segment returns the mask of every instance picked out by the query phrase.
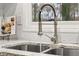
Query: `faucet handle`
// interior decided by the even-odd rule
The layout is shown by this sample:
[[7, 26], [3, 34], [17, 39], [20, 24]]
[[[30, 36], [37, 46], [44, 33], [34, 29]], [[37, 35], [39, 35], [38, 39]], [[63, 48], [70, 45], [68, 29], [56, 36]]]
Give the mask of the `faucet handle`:
[[51, 37], [49, 35], [45, 34], [44, 33], [45, 36], [51, 39]]
[[45, 36], [51, 39], [51, 41], [55, 41], [55, 37], [50, 37], [49, 35], [45, 34], [44, 33]]

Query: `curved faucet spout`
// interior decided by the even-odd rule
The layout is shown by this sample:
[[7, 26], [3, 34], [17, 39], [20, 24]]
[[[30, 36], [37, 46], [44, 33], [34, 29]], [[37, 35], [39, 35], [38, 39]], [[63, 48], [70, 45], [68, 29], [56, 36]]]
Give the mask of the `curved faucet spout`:
[[44, 7], [47, 6], [51, 7], [53, 12], [54, 12], [54, 34], [55, 40], [53, 40], [55, 44], [56, 42], [57, 44], [58, 39], [57, 34], [57, 23], [56, 18], [56, 14], [55, 10], [53, 6], [49, 4], [46, 4], [42, 6], [39, 12], [39, 30], [38, 35], [41, 35], [39, 36], [43, 35], [42, 30], [42, 22], [41, 17], [41, 13]]

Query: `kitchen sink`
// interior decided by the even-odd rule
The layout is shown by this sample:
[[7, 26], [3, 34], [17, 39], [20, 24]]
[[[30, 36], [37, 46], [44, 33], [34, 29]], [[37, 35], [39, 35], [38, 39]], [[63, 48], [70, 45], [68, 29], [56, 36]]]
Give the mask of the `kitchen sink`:
[[[37, 43], [24, 43], [22, 44], [18, 44], [10, 46], [5, 46], [4, 48], [17, 50], [22, 51], [27, 51], [32, 52], [41, 53], [53, 55], [56, 55], [63, 56], [61, 55], [65, 56], [69, 56], [69, 53], [70, 49], [61, 47], [56, 48], [52, 47], [51, 49], [50, 44], [46, 44], [42, 43], [43, 44]], [[56, 47], [56, 46], [55, 45], [55, 47]]]
[[[56, 47], [57, 46], [54, 47], [49, 44], [47, 44], [41, 43], [43, 44], [37, 43], [21, 43], [21, 44], [7, 45], [2, 48], [5, 48], [15, 50], [23, 51], [26, 52], [24, 51], [33, 52], [40, 53], [52, 55], [63, 56], [79, 56], [79, 49], [68, 47], [61, 45], [60, 47], [60, 45]], [[2, 52], [1, 54], [3, 54]], [[12, 55], [13, 55], [13, 54], [12, 53]]]

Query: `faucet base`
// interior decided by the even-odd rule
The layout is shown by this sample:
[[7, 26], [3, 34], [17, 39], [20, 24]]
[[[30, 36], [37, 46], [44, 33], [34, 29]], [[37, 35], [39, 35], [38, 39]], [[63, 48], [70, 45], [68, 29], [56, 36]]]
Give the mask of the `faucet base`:
[[38, 35], [41, 36], [44, 34], [42, 32], [38, 32]]

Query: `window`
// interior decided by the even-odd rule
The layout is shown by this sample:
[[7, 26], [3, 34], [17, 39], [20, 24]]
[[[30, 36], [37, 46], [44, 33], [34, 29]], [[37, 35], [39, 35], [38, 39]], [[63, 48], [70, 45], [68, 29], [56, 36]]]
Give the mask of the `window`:
[[[79, 4], [77, 3], [50, 3], [55, 9], [56, 14], [58, 22], [59, 21], [78, 21], [79, 19]], [[53, 21], [54, 19], [54, 14], [52, 10], [49, 6], [47, 6], [42, 10], [41, 15], [42, 22], [43, 21]], [[44, 5], [44, 3], [33, 3], [32, 6], [32, 21], [34, 22], [38, 21], [39, 18], [38, 17], [39, 11], [42, 5]]]

